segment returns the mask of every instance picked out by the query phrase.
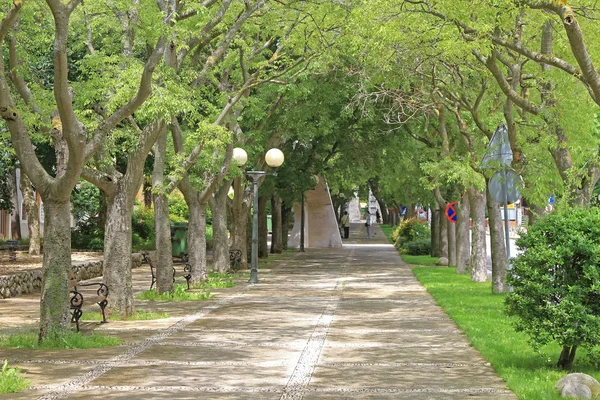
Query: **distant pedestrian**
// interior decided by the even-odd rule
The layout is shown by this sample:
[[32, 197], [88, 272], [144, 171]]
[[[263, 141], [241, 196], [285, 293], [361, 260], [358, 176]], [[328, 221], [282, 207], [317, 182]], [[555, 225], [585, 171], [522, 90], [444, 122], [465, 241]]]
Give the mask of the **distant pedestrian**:
[[371, 237], [371, 223], [372, 225], [371, 216], [369, 210], [366, 211], [365, 221], [365, 225], [367, 233], [367, 238], [370, 239]]
[[341, 224], [343, 228], [344, 234], [344, 238], [347, 239], [349, 238], [349, 216], [347, 211], [345, 211], [344, 214], [341, 219]]

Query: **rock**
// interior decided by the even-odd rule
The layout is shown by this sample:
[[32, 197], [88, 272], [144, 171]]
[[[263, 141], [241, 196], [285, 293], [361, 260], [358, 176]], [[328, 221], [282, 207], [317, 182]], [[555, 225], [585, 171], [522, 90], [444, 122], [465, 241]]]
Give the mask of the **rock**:
[[600, 384], [594, 377], [581, 373], [573, 373], [565, 376], [559, 380], [555, 386], [555, 388], [561, 391], [561, 396], [564, 397], [587, 399], [597, 398], [600, 394]]
[[448, 258], [444, 257], [440, 257], [436, 263], [437, 266], [447, 266], [449, 265], [449, 261]]

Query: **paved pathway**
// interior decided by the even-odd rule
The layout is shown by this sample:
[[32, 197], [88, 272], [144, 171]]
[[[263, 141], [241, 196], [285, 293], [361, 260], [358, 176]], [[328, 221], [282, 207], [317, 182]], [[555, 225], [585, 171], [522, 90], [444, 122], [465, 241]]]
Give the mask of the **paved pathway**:
[[[355, 223], [343, 249], [312, 249], [275, 259], [259, 271], [260, 284], [254, 285], [241, 284], [234, 288], [220, 290], [214, 300], [203, 302], [137, 304], [141, 308], [168, 310], [173, 317], [165, 320], [136, 322], [112, 322], [97, 329], [121, 337], [126, 344], [113, 348], [86, 350], [36, 351], [17, 349], [0, 349], [0, 356], [21, 367], [32, 381], [33, 388], [7, 399], [84, 399], [99, 398], [122, 399], [321, 399], [516, 399], [493, 370], [416, 280], [377, 226], [375, 239], [365, 240], [364, 227]], [[30, 297], [0, 301], [0, 325], [18, 325], [24, 322], [14, 315], [21, 306], [27, 315], [35, 316], [36, 298]], [[146, 267], [133, 273], [140, 291], [149, 283]]]

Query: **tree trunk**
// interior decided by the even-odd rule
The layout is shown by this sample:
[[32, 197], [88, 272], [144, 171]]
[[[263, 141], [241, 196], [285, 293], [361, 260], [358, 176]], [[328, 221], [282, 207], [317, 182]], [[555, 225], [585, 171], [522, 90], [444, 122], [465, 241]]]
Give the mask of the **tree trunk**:
[[259, 196], [258, 203], [259, 203], [258, 216], [258, 258], [267, 258], [269, 253], [268, 244], [268, 233], [267, 216], [267, 212], [268, 196]]
[[411, 205], [407, 205], [405, 217], [405, 219], [410, 219], [416, 217], [415, 209], [415, 205], [413, 204], [409, 204]]
[[143, 185], [143, 192], [144, 206], [149, 209], [152, 205], [152, 185], [151, 180], [149, 181], [145, 177]]
[[431, 226], [431, 234], [432, 248], [431, 253], [432, 257], [441, 257], [440, 240], [440, 212], [438, 208], [436, 208], [432, 211]]
[[457, 253], [456, 230], [456, 223], [451, 222], [447, 220], [447, 232], [448, 238], [447, 243], [448, 249], [447, 253], [448, 253], [449, 266], [457, 266]]
[[[449, 238], [448, 229], [449, 222], [443, 214], [444, 211], [440, 208], [439, 217], [439, 256], [442, 257], [448, 258], [449, 254], [449, 249], [448, 236]], [[449, 265], [453, 265], [450, 262]]]
[[40, 305], [40, 324], [39, 341], [47, 338], [69, 326], [69, 279], [72, 268], [72, 264], [70, 248], [71, 239], [70, 218], [64, 217], [71, 215], [70, 200], [58, 201], [47, 199], [44, 202], [45, 226], [45, 236], [42, 275], [42, 283]]
[[16, 170], [12, 169], [8, 174], [8, 178], [9, 186], [11, 190], [11, 199], [14, 207], [10, 215], [11, 223], [11, 239], [22, 239], [20, 220], [21, 219], [20, 214], [21, 211], [19, 207], [17, 191], [17, 179]]
[[23, 201], [25, 208], [27, 211], [27, 220], [29, 235], [29, 255], [39, 255], [41, 250], [40, 233], [40, 219], [39, 206], [36, 200], [36, 194], [32, 187], [31, 182], [25, 173], [21, 172], [20, 186], [23, 197]]
[[475, 282], [485, 282], [487, 279], [487, 256], [486, 233], [486, 222], [485, 215], [486, 199], [485, 192], [477, 190], [473, 187], [469, 187], [468, 193], [472, 218], [472, 247], [470, 264], [471, 280]]
[[505, 293], [508, 289], [506, 282], [507, 259], [506, 254], [505, 234], [498, 204], [492, 197], [488, 191], [487, 196], [487, 200], [489, 223], [491, 246], [492, 270], [492, 293]]
[[468, 192], [465, 192], [462, 197], [458, 205], [457, 210], [456, 237], [456, 272], [461, 274], [466, 272], [469, 265], [470, 259], [470, 209], [468, 196]]
[[379, 205], [380, 210], [381, 214], [381, 222], [386, 223], [387, 225], [388, 221], [388, 217], [389, 219], [387, 205], [381, 200], [378, 198], [376, 198]]
[[561, 368], [565, 370], [570, 370], [572, 367], [574, 359], [576, 354], [577, 346], [568, 347], [570, 346], [564, 346], [559, 358], [557, 365], [557, 367]]
[[287, 251], [288, 247], [289, 231], [290, 218], [292, 214], [292, 208], [286, 205], [288, 204], [282, 204], [282, 215], [281, 219], [282, 223], [282, 249]]
[[183, 194], [188, 205], [189, 213], [189, 219], [187, 236], [187, 240], [189, 263], [191, 267], [191, 280], [192, 284], [196, 285], [208, 279], [208, 272], [206, 256], [206, 210], [207, 204], [203, 203], [198, 200], [196, 191], [192, 190], [191, 196]]
[[118, 185], [119, 189], [115, 191], [115, 196], [107, 197], [108, 208], [104, 238], [104, 255], [103, 274], [104, 280], [110, 291], [110, 300], [108, 304], [108, 314], [123, 317], [134, 315], [134, 305], [131, 270], [132, 222], [133, 202], [127, 198], [128, 191]]
[[157, 284], [156, 286], [158, 293], [173, 292], [172, 250], [168, 202], [168, 198], [164, 188], [165, 181], [164, 176], [166, 152], [166, 132], [163, 132], [157, 142], [155, 148], [155, 155], [153, 175], [153, 196], [155, 216], [156, 246], [157, 253], [156, 260], [156, 272]]
[[283, 253], [282, 234], [282, 200], [277, 194], [273, 194], [271, 201], [272, 223], [271, 249], [271, 253]]
[[226, 272], [230, 270], [229, 250], [227, 226], [227, 197], [229, 189], [231, 186], [231, 181], [226, 181], [215, 193], [209, 200], [212, 213], [213, 241], [213, 263], [214, 269], [218, 272]]
[[234, 197], [232, 206], [231, 225], [230, 224], [231, 234], [230, 238], [231, 244], [231, 249], [235, 250], [239, 249], [242, 253], [242, 257], [241, 268], [244, 269], [248, 268], [248, 250], [246, 242], [247, 238], [247, 223], [250, 207], [250, 201], [245, 194], [245, 191], [242, 185], [242, 178], [236, 178], [234, 181]]

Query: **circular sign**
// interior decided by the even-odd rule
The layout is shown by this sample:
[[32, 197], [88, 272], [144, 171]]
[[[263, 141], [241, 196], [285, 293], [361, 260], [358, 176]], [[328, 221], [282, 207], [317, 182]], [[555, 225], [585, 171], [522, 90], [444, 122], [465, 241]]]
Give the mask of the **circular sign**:
[[457, 214], [456, 209], [458, 202], [450, 202], [447, 206], [445, 210], [445, 215], [449, 222], [456, 223], [457, 218]]
[[498, 172], [493, 176], [488, 185], [489, 191], [494, 200], [501, 205], [505, 204], [506, 201], [508, 204], [513, 203], [520, 199], [520, 189], [523, 185], [521, 176], [515, 171], [511, 169], [503, 172]]

